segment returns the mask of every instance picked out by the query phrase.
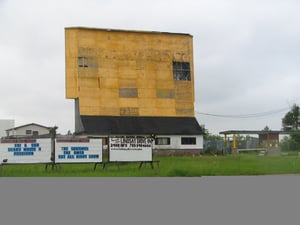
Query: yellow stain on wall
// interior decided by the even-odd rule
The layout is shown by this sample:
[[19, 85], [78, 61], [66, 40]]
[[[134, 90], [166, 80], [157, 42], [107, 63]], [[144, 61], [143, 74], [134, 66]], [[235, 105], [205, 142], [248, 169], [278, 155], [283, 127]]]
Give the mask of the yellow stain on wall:
[[[95, 115], [104, 116], [108, 115], [117, 116], [123, 115], [134, 116], [173, 116], [194, 117], [194, 81], [193, 58], [193, 39], [191, 35], [187, 34], [182, 34], [159, 32], [113, 30], [73, 27], [75, 28], [65, 28], [66, 93], [66, 98], [72, 99], [79, 98], [79, 109], [81, 115]], [[173, 73], [173, 61], [180, 62], [188, 62], [190, 66], [190, 80], [174, 80]]]

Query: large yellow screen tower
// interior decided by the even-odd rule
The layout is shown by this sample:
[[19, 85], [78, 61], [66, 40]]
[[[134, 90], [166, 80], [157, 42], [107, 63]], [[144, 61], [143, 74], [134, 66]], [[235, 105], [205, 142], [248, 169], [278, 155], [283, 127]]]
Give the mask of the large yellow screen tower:
[[188, 34], [157, 32], [135, 31], [102, 29], [75, 27], [65, 29], [66, 84], [66, 97], [77, 100], [78, 114], [88, 116], [108, 116], [167, 117], [194, 117], [194, 81], [193, 58], [193, 37]]

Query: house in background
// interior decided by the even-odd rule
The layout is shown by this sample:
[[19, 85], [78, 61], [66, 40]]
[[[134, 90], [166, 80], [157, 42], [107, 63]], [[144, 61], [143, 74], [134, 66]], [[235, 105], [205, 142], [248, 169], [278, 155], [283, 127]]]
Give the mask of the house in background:
[[193, 38], [190, 34], [159, 32], [119, 30], [78, 27], [65, 28], [66, 92], [66, 98], [75, 100], [75, 133], [83, 135], [104, 136], [104, 144], [108, 136], [149, 135], [156, 135], [154, 150], [195, 150], [197, 154], [203, 147], [203, 131], [195, 117], [194, 110], [194, 73], [193, 50]]
[[51, 127], [47, 127], [39, 124], [33, 123], [29, 123], [31, 124], [28, 124], [16, 127], [9, 129], [6, 130], [6, 137], [21, 137], [36, 136], [45, 135], [49, 135], [52, 128]]
[[13, 128], [15, 125], [15, 121], [10, 119], [0, 119], [0, 137], [2, 137], [6, 135], [6, 130], [9, 129]]

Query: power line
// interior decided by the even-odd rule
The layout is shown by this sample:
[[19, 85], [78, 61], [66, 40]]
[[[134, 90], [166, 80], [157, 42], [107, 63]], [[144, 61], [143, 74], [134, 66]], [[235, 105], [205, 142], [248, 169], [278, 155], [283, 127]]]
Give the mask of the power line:
[[197, 114], [209, 116], [215, 117], [228, 118], [236, 119], [251, 118], [264, 117], [283, 112], [291, 108], [289, 107], [285, 107], [287, 108], [284, 108], [268, 111], [256, 113], [248, 114], [219, 114], [203, 112], [195, 111]]

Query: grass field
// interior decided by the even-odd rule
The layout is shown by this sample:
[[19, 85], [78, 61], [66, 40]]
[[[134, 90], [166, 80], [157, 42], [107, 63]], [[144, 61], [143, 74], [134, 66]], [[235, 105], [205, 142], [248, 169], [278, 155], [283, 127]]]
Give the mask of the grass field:
[[119, 168], [114, 164], [110, 164], [103, 169], [99, 164], [94, 172], [94, 164], [63, 164], [52, 170], [51, 166], [45, 171], [45, 164], [23, 165], [3, 165], [0, 169], [0, 177], [187, 177], [210, 176], [260, 175], [273, 174], [300, 174], [300, 158], [298, 155], [280, 156], [265, 156], [261, 157], [251, 154], [239, 154], [241, 155], [217, 156], [181, 157], [177, 156], [171, 157], [154, 157], [154, 160], [160, 160], [160, 164], [159, 169], [155, 163], [154, 165], [154, 169], [151, 169], [150, 165], [146, 164], [139, 169], [139, 162], [120, 164]]

